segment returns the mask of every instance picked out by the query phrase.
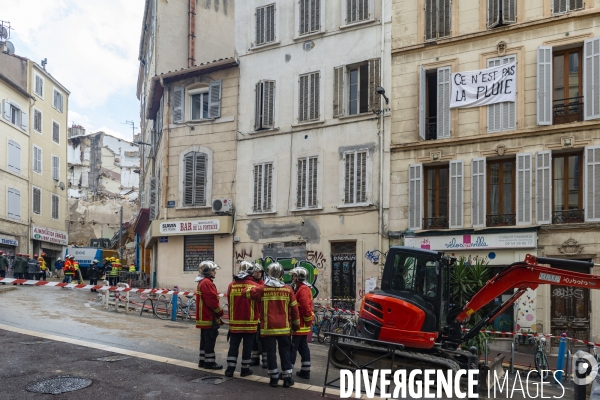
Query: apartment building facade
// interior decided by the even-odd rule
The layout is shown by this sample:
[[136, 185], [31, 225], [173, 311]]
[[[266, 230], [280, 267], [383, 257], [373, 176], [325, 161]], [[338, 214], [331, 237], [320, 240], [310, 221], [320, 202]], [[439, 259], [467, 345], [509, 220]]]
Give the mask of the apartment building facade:
[[151, 274], [153, 286], [192, 288], [201, 260], [215, 260], [223, 269], [215, 281], [218, 287], [225, 288], [231, 279], [233, 246], [233, 213], [213, 211], [213, 199], [235, 202], [236, 137], [237, 121], [238, 63], [234, 56], [234, 1], [170, 2], [147, 0], [140, 46], [140, 69], [138, 77], [138, 96], [141, 108], [141, 162], [140, 189], [142, 209], [135, 225], [142, 270]]
[[45, 251], [51, 266], [67, 244], [68, 234], [65, 223], [67, 218], [66, 173], [66, 129], [69, 91], [45, 70], [36, 63], [25, 58], [0, 52], [0, 63], [2, 110], [1, 126], [3, 139], [0, 150], [4, 154], [2, 172], [1, 206], [0, 249], [12, 258], [17, 253], [40, 254]]
[[[598, 261], [600, 209], [598, 182], [600, 171], [600, 92], [597, 87], [600, 71], [600, 2], [545, 0], [528, 1], [470, 0], [395, 0], [393, 7], [393, 105], [391, 173], [390, 234], [410, 246], [438, 250], [473, 261], [478, 258], [488, 262], [494, 272], [530, 254], [558, 258]], [[589, 340], [600, 327], [599, 311], [594, 305], [600, 298], [597, 291], [543, 285], [533, 291], [529, 290], [511, 309], [493, 323], [497, 330], [528, 330]], [[459, 99], [453, 89], [461, 82], [454, 73], [480, 72], [493, 67], [514, 69], [514, 100], [473, 107], [453, 107]], [[500, 301], [511, 295], [509, 291], [496, 300]], [[587, 269], [578, 272], [599, 273]]]
[[390, 118], [382, 91], [390, 92], [391, 1], [347, 0], [342, 1], [304, 0], [292, 2], [267, 0], [253, 0], [236, 3], [236, 52], [240, 60], [240, 84], [239, 101], [236, 222], [234, 241], [234, 261], [261, 260], [265, 265], [278, 260], [287, 271], [297, 265], [307, 267], [316, 298], [336, 299], [335, 305], [353, 309], [368, 283], [376, 281], [380, 266], [384, 215], [387, 211], [388, 161]]

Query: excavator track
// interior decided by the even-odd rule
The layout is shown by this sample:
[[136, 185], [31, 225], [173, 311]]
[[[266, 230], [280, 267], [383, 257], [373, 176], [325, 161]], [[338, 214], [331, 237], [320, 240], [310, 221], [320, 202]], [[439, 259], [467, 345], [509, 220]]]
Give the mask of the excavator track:
[[[458, 371], [460, 367], [459, 363], [451, 359], [429, 353], [404, 350], [395, 350], [394, 365], [391, 365], [391, 355], [369, 365], [367, 368], [372, 369], [404, 369], [408, 370], [417, 369], [438, 369]], [[340, 341], [337, 346], [358, 365], [364, 365], [382, 355], [387, 353], [387, 349], [354, 341]], [[341, 369], [354, 369], [353, 365], [346, 358], [335, 346], [331, 346], [329, 354], [329, 359], [332, 365]]]

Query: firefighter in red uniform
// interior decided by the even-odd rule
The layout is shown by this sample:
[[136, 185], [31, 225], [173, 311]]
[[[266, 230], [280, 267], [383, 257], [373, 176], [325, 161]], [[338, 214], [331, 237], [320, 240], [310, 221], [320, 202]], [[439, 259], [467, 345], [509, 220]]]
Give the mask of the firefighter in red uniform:
[[[248, 298], [260, 302], [259, 307], [261, 311], [261, 335], [267, 348], [268, 373], [271, 377], [270, 382], [271, 387], [277, 387], [281, 376], [284, 387], [291, 387], [294, 383], [291, 376], [293, 370], [290, 360], [291, 341], [290, 336], [290, 316], [291, 318], [291, 330], [295, 331], [300, 328], [300, 323], [297, 303], [292, 289], [281, 281], [283, 274], [283, 267], [276, 262], [269, 265], [267, 269], [267, 277], [263, 286], [258, 286], [248, 289], [244, 289], [244, 293]], [[277, 349], [278, 347], [282, 370], [280, 375], [277, 366]]]
[[292, 346], [290, 359], [292, 366], [295, 364], [297, 354], [300, 353], [301, 359], [301, 370], [296, 372], [296, 375], [304, 379], [310, 379], [310, 368], [311, 364], [310, 357], [310, 350], [308, 345], [307, 338], [312, 328], [313, 314], [313, 307], [312, 286], [307, 282], [308, 272], [304, 267], [296, 267], [291, 272], [293, 280], [295, 294], [299, 309], [300, 317], [300, 329], [294, 332], [292, 338]]
[[242, 295], [242, 291], [245, 289], [259, 286], [253, 276], [255, 268], [254, 264], [247, 261], [243, 261], [240, 266], [240, 271], [228, 288], [229, 322], [229, 339], [230, 345], [227, 357], [227, 368], [225, 372], [225, 376], [232, 377], [236, 368], [240, 342], [243, 342], [242, 355], [242, 362], [241, 377], [250, 375], [254, 372], [249, 368], [251, 363], [252, 346], [255, 339], [259, 321], [259, 315], [258, 303]]
[[198, 366], [202, 368], [216, 370], [223, 369], [222, 365], [216, 363], [215, 349], [216, 339], [219, 333], [218, 330], [222, 322], [220, 317], [224, 314], [220, 306], [218, 293], [213, 281], [217, 270], [221, 268], [215, 263], [211, 261], [203, 261], [200, 265], [200, 269], [202, 276], [197, 285], [196, 304], [196, 327], [201, 330], [200, 339], [199, 362]]

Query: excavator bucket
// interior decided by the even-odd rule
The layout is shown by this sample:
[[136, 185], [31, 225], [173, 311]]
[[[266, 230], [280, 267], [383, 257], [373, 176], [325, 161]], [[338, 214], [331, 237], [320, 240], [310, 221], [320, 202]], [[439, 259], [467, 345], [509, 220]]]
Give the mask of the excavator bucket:
[[483, 373], [484, 378], [486, 387], [489, 389], [493, 388], [494, 383], [494, 379], [500, 381], [504, 378], [505, 372], [503, 368], [504, 355], [498, 355], [490, 364], [486, 365], [481, 368], [481, 373]]

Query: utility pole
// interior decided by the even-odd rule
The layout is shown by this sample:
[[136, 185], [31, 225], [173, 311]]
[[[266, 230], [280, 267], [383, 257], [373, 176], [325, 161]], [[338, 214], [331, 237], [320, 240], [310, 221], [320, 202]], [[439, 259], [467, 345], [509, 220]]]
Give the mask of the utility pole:
[[140, 128], [135, 126], [135, 123], [136, 122], [127, 120], [127, 121], [124, 123], [132, 126], [132, 141], [136, 140], [135, 139], [135, 129], [138, 128]]
[[123, 206], [121, 206], [120, 209], [120, 217], [119, 236], [119, 259], [121, 260], [121, 264], [123, 262], [122, 259], [122, 237], [123, 217]]

